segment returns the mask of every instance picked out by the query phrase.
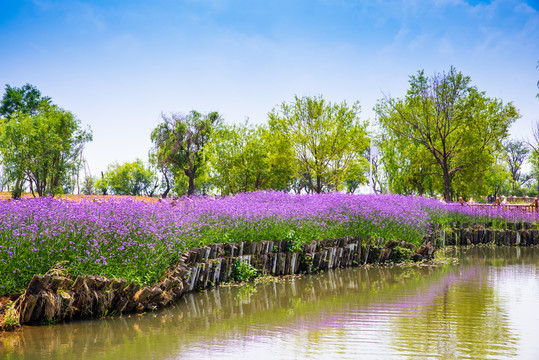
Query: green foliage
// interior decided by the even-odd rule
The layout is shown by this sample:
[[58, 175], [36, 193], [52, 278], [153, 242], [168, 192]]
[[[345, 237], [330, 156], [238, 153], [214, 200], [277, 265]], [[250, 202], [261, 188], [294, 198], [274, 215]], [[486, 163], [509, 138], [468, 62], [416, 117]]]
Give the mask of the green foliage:
[[240, 282], [244, 282], [252, 280], [258, 276], [258, 272], [257, 271], [254, 267], [247, 263], [240, 260], [241, 259], [236, 259], [234, 270], [234, 274], [233, 277], [235, 281]]
[[352, 161], [346, 170], [344, 178], [345, 180], [346, 191], [350, 193], [354, 193], [360, 186], [368, 183], [368, 179], [366, 175], [369, 173], [369, 162], [367, 158], [363, 156], [356, 158], [353, 162]]
[[[349, 179], [351, 172], [347, 171], [353, 163], [361, 164], [359, 159], [369, 144], [366, 129], [367, 123], [359, 120], [360, 105], [356, 102], [350, 108], [345, 101], [336, 105], [325, 101], [321, 96], [300, 98], [296, 97], [292, 104], [283, 103], [269, 114], [269, 128], [273, 136], [281, 147], [289, 148], [294, 156], [294, 166], [296, 173], [296, 182], [292, 186], [296, 192], [304, 191], [319, 193], [344, 189], [347, 174]], [[362, 168], [356, 166], [355, 171]]]
[[150, 153], [152, 160], [164, 174], [170, 173], [174, 175], [177, 183], [181, 183], [181, 177], [185, 176], [188, 183], [187, 195], [191, 195], [195, 194], [196, 188], [195, 180], [204, 176], [207, 161], [206, 150], [206, 146], [211, 140], [214, 129], [220, 123], [221, 118], [217, 111], [204, 115], [196, 111], [192, 111], [186, 116], [179, 114], [171, 114], [171, 116], [162, 115], [163, 122], [156, 127], [152, 132], [151, 139], [154, 146]]
[[287, 241], [287, 251], [289, 252], [298, 253], [303, 251], [303, 249], [305, 242], [302, 241], [299, 237], [296, 231], [292, 230], [289, 230], [286, 234], [283, 240]]
[[82, 194], [87, 195], [93, 195], [96, 191], [96, 183], [97, 179], [93, 176], [86, 176], [83, 180], [82, 188], [81, 190]]
[[15, 113], [30, 114], [34, 114], [39, 112], [41, 108], [52, 104], [50, 97], [42, 97], [41, 93], [34, 85], [26, 84], [20, 88], [14, 87], [6, 85], [5, 93], [1, 102], [0, 103], [0, 116], [9, 117]]
[[157, 175], [148, 167], [146, 167], [140, 159], [137, 159], [133, 162], [127, 162], [120, 165], [116, 163], [109, 165], [107, 171], [102, 179], [98, 179], [96, 182], [96, 188], [103, 190], [104, 188], [109, 189], [112, 194], [119, 195], [129, 195], [133, 196], [152, 195], [157, 186]]
[[[530, 149], [523, 141], [510, 139], [503, 142], [503, 147], [494, 154], [496, 158], [495, 163], [489, 168], [483, 177], [484, 182], [487, 188], [490, 189], [490, 195], [523, 196], [529, 192], [528, 188], [532, 179], [532, 175], [523, 173], [522, 170], [523, 166], [530, 154]], [[472, 188], [477, 186], [474, 184], [467, 184]]]
[[17, 311], [13, 305], [13, 301], [9, 301], [6, 305], [6, 309], [4, 315], [3, 324], [0, 324], [0, 329], [7, 330], [13, 330], [16, 328], [20, 327], [19, 316], [18, 312]]
[[535, 151], [533, 151], [529, 159], [531, 166], [531, 173], [532, 177], [538, 181], [539, 177], [539, 154]]
[[425, 77], [423, 70], [410, 77], [410, 87], [404, 99], [385, 98], [377, 103], [376, 110], [381, 131], [379, 144], [384, 156], [384, 168], [392, 182], [390, 188], [406, 193], [429, 193], [442, 194], [448, 202], [459, 196], [466, 197], [483, 195], [492, 191], [486, 179], [486, 174], [493, 171], [496, 163], [495, 153], [502, 149], [502, 142], [508, 135], [508, 128], [520, 115], [511, 103], [504, 105], [501, 100], [487, 98], [484, 93], [470, 85], [470, 79], [451, 67], [447, 74], [435, 74], [432, 78]]
[[398, 246], [392, 249], [392, 254], [391, 258], [393, 262], [398, 263], [409, 261], [413, 253], [410, 249]]
[[292, 154], [281, 146], [269, 132], [267, 128], [260, 126], [252, 126], [246, 123], [242, 125], [224, 126], [218, 128], [209, 149], [212, 178], [212, 184], [224, 195], [250, 191], [269, 189], [286, 190], [294, 172]]
[[530, 149], [523, 141], [517, 140], [507, 140], [504, 144], [503, 158], [508, 168], [511, 175], [511, 186], [513, 191], [521, 187], [525, 182], [529, 180], [529, 177], [522, 174], [522, 166], [528, 157], [530, 153]]
[[500, 194], [507, 194], [511, 192], [511, 175], [506, 166], [501, 159], [496, 159], [492, 165], [485, 172], [482, 178], [478, 180], [477, 184], [462, 182], [458, 182], [460, 189], [464, 188], [464, 190], [458, 190], [460, 194], [470, 194], [470, 196], [477, 194], [477, 189], [487, 189], [489, 194], [498, 196]]
[[414, 142], [410, 142], [400, 141], [400, 139], [384, 133], [377, 140], [381, 155], [381, 163], [386, 174], [387, 184], [389, 192], [403, 194], [434, 195], [435, 189], [436, 179], [431, 176], [424, 175], [434, 171], [432, 162], [429, 161], [429, 157], [425, 148]]
[[[27, 181], [31, 191], [36, 193], [40, 196], [47, 194], [55, 195], [63, 192], [63, 188], [69, 180], [69, 175], [77, 172], [80, 167], [80, 156], [85, 143], [93, 139], [90, 130], [81, 130], [79, 120], [71, 113], [51, 104], [47, 99], [38, 103], [36, 108], [26, 108], [18, 103], [19, 109], [14, 105], [7, 106], [10, 112], [14, 109], [0, 124], [0, 150], [6, 178], [13, 186], [13, 196], [18, 198]], [[3, 101], [9, 96], [6, 94]]]
[[108, 187], [108, 182], [103, 173], [102, 172], [102, 176], [100, 178], [96, 178], [95, 181], [94, 186], [95, 190], [101, 194], [102, 195], [107, 195], [108, 193], [109, 185]]

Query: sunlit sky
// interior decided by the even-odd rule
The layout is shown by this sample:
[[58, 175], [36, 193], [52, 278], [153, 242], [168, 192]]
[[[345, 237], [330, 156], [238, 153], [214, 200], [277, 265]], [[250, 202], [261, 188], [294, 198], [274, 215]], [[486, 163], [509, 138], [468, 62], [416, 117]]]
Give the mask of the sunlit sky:
[[160, 121], [161, 113], [198, 111], [202, 112], [219, 111], [227, 123], [266, 122], [268, 111], [284, 101], [291, 102], [295, 96], [321, 96], [332, 102], [359, 101], [362, 107], [361, 118], [373, 122], [373, 107], [383, 95], [403, 97], [408, 86], [409, 77], [421, 69], [428, 75], [449, 70], [451, 65], [472, 79], [472, 84], [491, 97], [513, 102], [523, 116], [511, 128], [511, 137], [523, 139], [530, 136], [533, 122], [539, 121], [539, 104], [537, 84], [539, 77], [539, 3], [535, 1], [503, 0], [493, 1], [431, 0], [397, 1], [301, 0], [249, 1], [215, 0], [205, 1], [187, 0], [114, 1], [0, 0], [0, 83], [19, 87], [29, 82], [63, 108], [71, 111], [94, 133], [94, 141], [87, 145], [84, 155], [94, 176], [113, 162], [133, 161], [137, 158], [147, 161], [151, 131]]

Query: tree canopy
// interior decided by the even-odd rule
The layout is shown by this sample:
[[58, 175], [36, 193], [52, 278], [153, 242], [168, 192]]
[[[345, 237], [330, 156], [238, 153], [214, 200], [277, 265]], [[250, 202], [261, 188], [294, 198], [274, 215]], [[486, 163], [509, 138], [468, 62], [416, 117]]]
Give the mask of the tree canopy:
[[294, 174], [292, 153], [290, 149], [282, 147], [264, 125], [253, 126], [246, 123], [242, 125], [221, 126], [216, 131], [210, 147], [210, 156], [212, 185], [223, 194], [229, 194], [266, 189], [287, 190], [290, 181]]
[[514, 192], [530, 180], [530, 176], [522, 173], [522, 168], [530, 153], [530, 149], [523, 141], [515, 140], [507, 140], [504, 144], [503, 158], [511, 175], [511, 187], [513, 192]]
[[376, 110], [381, 131], [379, 144], [387, 162], [394, 162], [385, 169], [390, 173], [387, 177], [392, 178], [394, 172], [400, 168], [411, 168], [409, 173], [396, 177], [408, 183], [416, 181], [416, 187], [425, 188], [432, 185], [433, 192], [443, 194], [445, 200], [449, 201], [454, 199], [456, 194], [467, 197], [471, 191], [484, 192], [489, 190], [486, 181], [489, 172], [494, 171], [496, 160], [496, 152], [502, 149], [502, 141], [508, 137], [508, 128], [520, 116], [514, 106], [510, 103], [504, 105], [501, 100], [488, 98], [485, 94], [470, 84], [471, 79], [451, 67], [448, 73], [437, 73], [429, 78], [421, 71], [410, 77], [410, 87], [403, 99], [386, 97], [378, 102]]
[[[195, 111], [191, 111], [188, 115], [176, 114], [172, 114], [169, 116], [162, 114], [162, 122], [152, 131], [151, 138], [154, 145], [151, 152], [155, 162], [160, 165], [159, 169], [169, 168], [176, 178], [184, 175], [187, 179], [188, 187], [187, 194], [192, 195], [196, 192], [195, 179], [199, 178], [204, 175], [204, 171], [207, 160], [205, 149], [206, 145], [210, 142], [214, 128], [221, 122], [221, 117], [216, 111], [205, 115]], [[182, 183], [181, 179], [177, 179], [176, 183]]]
[[269, 113], [269, 129], [277, 140], [291, 149], [294, 156], [294, 165], [296, 172], [296, 182], [293, 186], [297, 192], [302, 190], [318, 193], [344, 189], [348, 169], [351, 165], [361, 161], [362, 154], [369, 145], [366, 128], [368, 123], [360, 121], [359, 116], [360, 106], [357, 102], [350, 106], [345, 102], [334, 104], [325, 100], [321, 96], [299, 98], [295, 96], [295, 102], [282, 104]]
[[6, 84], [5, 92], [2, 100], [0, 103], [0, 116], [8, 117], [14, 113], [33, 114], [37, 113], [42, 108], [52, 104], [50, 97], [43, 97], [38, 89], [34, 85], [26, 84], [20, 88], [12, 87]]
[[57, 194], [61, 192], [69, 174], [77, 171], [79, 166], [79, 158], [85, 143], [92, 140], [91, 130], [82, 130], [79, 121], [72, 113], [52, 104], [49, 98], [42, 98], [38, 90], [29, 84], [20, 89], [8, 87], [2, 101], [2, 109], [4, 116], [0, 125], [0, 150], [5, 175], [12, 186], [13, 197], [19, 197], [26, 183], [32, 192], [42, 196], [46, 194]]
[[137, 159], [133, 162], [126, 162], [122, 164], [114, 163], [109, 166], [102, 179], [98, 179], [96, 187], [103, 192], [105, 188], [115, 195], [122, 195], [141, 196], [143, 195], [152, 196], [158, 185], [158, 181], [156, 174], [139, 159]]

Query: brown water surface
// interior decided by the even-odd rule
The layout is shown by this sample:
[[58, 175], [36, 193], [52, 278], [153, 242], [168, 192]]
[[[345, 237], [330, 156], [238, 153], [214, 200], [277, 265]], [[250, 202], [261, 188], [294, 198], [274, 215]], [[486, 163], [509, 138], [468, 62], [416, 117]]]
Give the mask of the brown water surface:
[[278, 282], [254, 284], [241, 287], [224, 287], [186, 296], [175, 307], [153, 313], [47, 326], [24, 327], [20, 332], [0, 334], [0, 359], [293, 359], [539, 359], [539, 248], [483, 247], [456, 251], [455, 256], [460, 258], [460, 264], [434, 267], [380, 267], [347, 269]]

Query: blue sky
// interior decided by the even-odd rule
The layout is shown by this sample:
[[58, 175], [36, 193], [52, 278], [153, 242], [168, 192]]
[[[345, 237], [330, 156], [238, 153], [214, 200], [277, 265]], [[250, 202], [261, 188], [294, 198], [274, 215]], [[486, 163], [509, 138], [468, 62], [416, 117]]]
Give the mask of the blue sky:
[[492, 1], [431, 0], [395, 1], [302, 0], [268, 1], [198, 0], [108, 1], [0, 0], [0, 83], [19, 87], [26, 83], [34, 84], [55, 103], [72, 112], [93, 130], [94, 140], [84, 152], [94, 176], [111, 163], [147, 159], [151, 130], [159, 123], [161, 112], [220, 111], [227, 123], [239, 123], [248, 118], [254, 123], [265, 122], [269, 111], [275, 106], [294, 97], [321, 95], [331, 102], [360, 101], [363, 120], [374, 120], [373, 105], [385, 94], [401, 98], [407, 89], [409, 76], [421, 69], [428, 75], [449, 70], [451, 65], [472, 79], [472, 84], [488, 96], [514, 102], [523, 117], [510, 129], [513, 138], [529, 138], [533, 122], [539, 121], [539, 101], [536, 97], [539, 77], [539, 3], [535, 1], [503, 0]]

